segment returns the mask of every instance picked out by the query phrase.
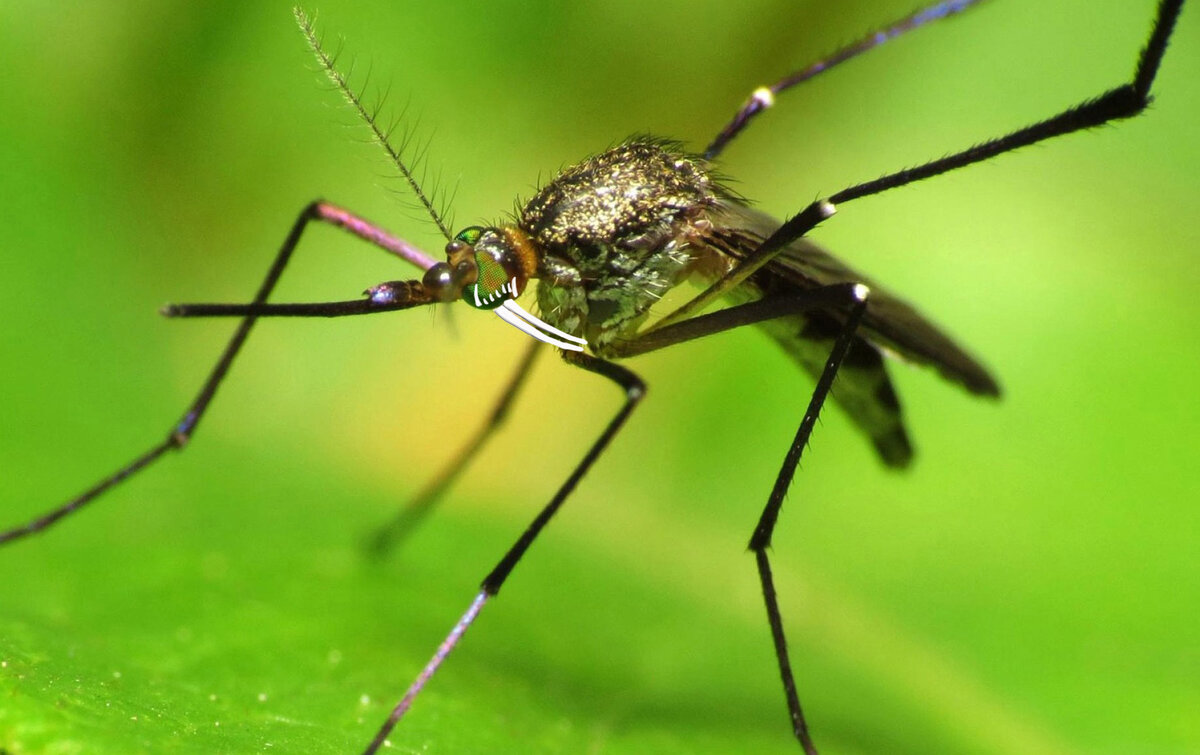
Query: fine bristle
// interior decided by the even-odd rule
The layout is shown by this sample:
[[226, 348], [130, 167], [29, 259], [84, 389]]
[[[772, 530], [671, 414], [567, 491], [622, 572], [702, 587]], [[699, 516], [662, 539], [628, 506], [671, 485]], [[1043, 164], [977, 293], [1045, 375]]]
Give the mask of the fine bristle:
[[[453, 236], [430, 197], [422, 188], [412, 168], [401, 156], [404, 145], [397, 150], [387, 138], [394, 128], [383, 129], [378, 121], [379, 107], [369, 108], [364, 104], [362, 91], [357, 91], [349, 84], [349, 77], [336, 68], [337, 55], [331, 55], [326, 51], [310, 17], [299, 5], [293, 11], [298, 24], [323, 71], [348, 103], [369, 127], [373, 138], [385, 151], [402, 175], [420, 203], [446, 239], [451, 240]], [[424, 146], [419, 151], [424, 152]]]

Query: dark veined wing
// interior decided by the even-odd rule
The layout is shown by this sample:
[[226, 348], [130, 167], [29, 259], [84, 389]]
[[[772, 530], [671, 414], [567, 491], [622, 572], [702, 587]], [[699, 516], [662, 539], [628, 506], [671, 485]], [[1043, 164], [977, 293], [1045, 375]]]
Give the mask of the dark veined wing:
[[[788, 284], [803, 288], [858, 281], [870, 287], [871, 295], [860, 331], [868, 341], [909, 361], [933, 367], [945, 378], [962, 386], [976, 395], [999, 396], [999, 384], [979, 362], [909, 304], [842, 262], [808, 239], [802, 238], [793, 242], [777, 257], [751, 279], [762, 295], [769, 295], [772, 289]], [[734, 201], [722, 203], [708, 213], [713, 225], [713, 243], [734, 258], [743, 258], [782, 224], [763, 212]]]

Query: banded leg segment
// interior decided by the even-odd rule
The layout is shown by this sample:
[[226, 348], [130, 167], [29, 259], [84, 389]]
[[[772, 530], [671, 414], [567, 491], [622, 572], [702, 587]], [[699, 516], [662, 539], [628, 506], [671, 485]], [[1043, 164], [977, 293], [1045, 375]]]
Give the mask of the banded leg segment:
[[790, 244], [833, 215], [839, 204], [873, 195], [985, 161], [1002, 154], [1049, 139], [1139, 115], [1150, 105], [1150, 91], [1183, 4], [1183, 0], [1160, 0], [1150, 35], [1138, 58], [1132, 81], [1107, 91], [1036, 123], [947, 156], [847, 187], [813, 203], [788, 220], [767, 239], [754, 254], [694, 298], [660, 320], [656, 327], [665, 327], [698, 313], [773, 259]]
[[636, 374], [616, 364], [579, 352], [562, 351], [562, 357], [569, 363], [607, 378], [622, 388], [625, 394], [625, 402], [562, 485], [509, 550], [483, 581], [480, 592], [405, 693], [365, 750], [363, 755], [375, 755], [392, 730], [408, 711], [415, 699], [455, 647], [487, 601], [497, 594], [513, 569], [537, 537], [558, 511], [586, 473], [615, 437], [645, 393], [645, 384]]
[[846, 188], [830, 196], [828, 200], [836, 204], [872, 195], [990, 159], [1001, 154], [1048, 139], [1099, 126], [1112, 121], [1133, 117], [1143, 112], [1151, 102], [1150, 90], [1164, 54], [1171, 34], [1182, 8], [1183, 0], [1161, 0], [1149, 38], [1138, 58], [1133, 80], [1080, 103], [1046, 119], [999, 137], [988, 140], [970, 148], [910, 169], [906, 169]]
[[981, 0], [946, 0], [920, 10], [885, 27], [876, 30], [828, 56], [786, 76], [772, 84], [756, 89], [742, 107], [705, 150], [704, 157], [711, 160], [718, 156], [728, 144], [747, 127], [753, 118], [773, 105], [775, 96], [836, 66], [905, 33], [932, 21], [938, 20], [963, 11]]
[[[383, 231], [367, 221], [326, 202], [316, 201], [305, 207], [294, 223], [270, 267], [251, 304], [245, 305], [242, 319], [198, 393], [179, 420], [170, 430], [167, 437], [131, 462], [69, 501], [36, 517], [23, 525], [0, 532], [0, 545], [40, 532], [85, 506], [107, 491], [153, 463], [168, 451], [183, 448], [189, 441], [260, 314], [258, 308], [269, 307], [265, 303], [278, 281], [305, 229], [311, 221], [328, 223], [344, 229], [416, 265], [433, 264], [432, 260], [415, 248]], [[386, 311], [414, 304], [377, 306], [369, 311]], [[169, 309], [164, 314], [183, 316]]]

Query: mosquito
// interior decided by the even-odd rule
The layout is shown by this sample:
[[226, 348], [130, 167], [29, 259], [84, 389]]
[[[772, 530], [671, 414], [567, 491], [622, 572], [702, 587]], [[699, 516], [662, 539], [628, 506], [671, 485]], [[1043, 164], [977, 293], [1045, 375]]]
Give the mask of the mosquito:
[[[904, 467], [914, 456], [885, 360], [890, 356], [928, 367], [975, 396], [1000, 396], [999, 384], [985, 366], [911, 306], [805, 237], [849, 202], [972, 165], [1037, 142], [1141, 114], [1151, 101], [1151, 88], [1184, 0], [1160, 0], [1146, 45], [1137, 57], [1133, 79], [1032, 124], [944, 157], [849, 186], [812, 203], [782, 223], [757, 210], [733, 190], [715, 167], [723, 150], [788, 90], [897, 36], [976, 6], [980, 0], [943, 0], [911, 14], [768, 86], [758, 87], [701, 153], [668, 139], [637, 135], [563, 170], [522, 205], [511, 220], [452, 232], [382, 125], [324, 47], [309, 16], [298, 7], [294, 15], [322, 70], [367, 124], [447, 242], [443, 262], [350, 211], [324, 201], [309, 203], [297, 217], [252, 301], [244, 304], [176, 304], [162, 310], [168, 318], [235, 317], [241, 320], [197, 395], [163, 440], [75, 498], [18, 527], [0, 533], [0, 545], [44, 531], [190, 440], [257, 320], [262, 317], [338, 317], [381, 313], [462, 301], [526, 333], [532, 340], [486, 424], [461, 455], [378, 536], [376, 546], [384, 549], [413, 528], [501, 423], [539, 352], [553, 347], [566, 363], [603, 377], [622, 391], [624, 402], [555, 494], [483, 580], [480, 590], [363, 751], [375, 754], [600, 455], [607, 449], [647, 392], [645, 382], [617, 361], [752, 324], [760, 328], [816, 380], [813, 391], [748, 544], [755, 560], [791, 728], [800, 746], [810, 755], [817, 752], [797, 691], [768, 553], [783, 500], [826, 400], [837, 403], [888, 466]], [[423, 270], [420, 278], [388, 281], [369, 287], [359, 299], [310, 303], [267, 302], [309, 223], [333, 224]], [[688, 282], [701, 284], [702, 291], [671, 312], [658, 306], [665, 293]]]

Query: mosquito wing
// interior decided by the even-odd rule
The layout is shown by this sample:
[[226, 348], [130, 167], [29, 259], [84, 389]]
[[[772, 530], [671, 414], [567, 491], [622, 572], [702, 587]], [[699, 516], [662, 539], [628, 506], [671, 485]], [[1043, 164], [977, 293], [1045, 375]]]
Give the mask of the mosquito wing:
[[[750, 281], [761, 296], [779, 293], [793, 287], [804, 289], [839, 283], [860, 282], [870, 286], [871, 295], [860, 331], [869, 342], [908, 361], [933, 367], [945, 378], [978, 395], [997, 396], [1001, 393], [998, 383], [980, 363], [911, 305], [807, 239], [802, 238], [793, 242]], [[781, 225], [779, 221], [762, 212], [736, 202], [725, 202], [711, 214], [714, 238], [723, 252], [737, 259], [744, 258]], [[829, 316], [840, 321], [840, 313], [830, 312]]]
[[[913, 449], [905, 429], [901, 406], [885, 367], [884, 353], [936, 368], [943, 376], [976, 394], [998, 396], [999, 387], [987, 370], [911, 306], [804, 238], [790, 244], [779, 256], [732, 293], [733, 304], [836, 283], [860, 282], [871, 287], [871, 296], [865, 316], [838, 375], [832, 397], [855, 425], [870, 439], [881, 459], [889, 466], [904, 467], [912, 460]], [[711, 228], [701, 243], [710, 254], [697, 268], [710, 275], [720, 275], [756, 249], [781, 224], [767, 215], [735, 201], [725, 201], [708, 212]], [[758, 325], [814, 378], [820, 375], [842, 325], [844, 313], [836, 310], [811, 312], [764, 322]]]

